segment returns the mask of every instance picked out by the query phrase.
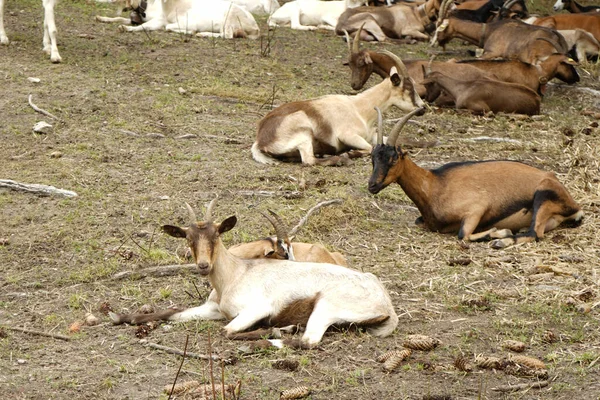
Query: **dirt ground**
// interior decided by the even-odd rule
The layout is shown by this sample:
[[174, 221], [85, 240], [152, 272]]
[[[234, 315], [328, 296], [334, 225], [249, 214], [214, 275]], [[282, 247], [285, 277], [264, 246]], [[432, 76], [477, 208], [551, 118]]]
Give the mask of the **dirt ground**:
[[[167, 398], [162, 387], [173, 384], [182, 357], [146, 347], [140, 340], [182, 350], [188, 337], [187, 351], [237, 359], [231, 366], [186, 357], [177, 381], [241, 383], [241, 399], [277, 399], [283, 390], [306, 385], [313, 399], [531, 399], [600, 398], [599, 264], [600, 132], [594, 113], [600, 113], [600, 65], [585, 64], [578, 67], [582, 82], [572, 86], [553, 81], [543, 101], [541, 115], [531, 118], [502, 115], [479, 117], [446, 109], [430, 111], [402, 132], [413, 160], [428, 168], [455, 160], [515, 159], [555, 172], [587, 214], [580, 228], [552, 230], [541, 242], [494, 250], [487, 243], [461, 244], [455, 236], [428, 232], [414, 225], [418, 212], [397, 184], [372, 197], [365, 188], [372, 168], [368, 157], [346, 167], [308, 168], [293, 164], [270, 167], [257, 164], [249, 156], [258, 121], [276, 104], [328, 94], [350, 94], [346, 44], [328, 31], [304, 32], [280, 29], [258, 41], [189, 38], [161, 32], [122, 34], [115, 25], [95, 23], [95, 14], [112, 15], [115, 9], [83, 0], [62, 1], [56, 9], [62, 64], [53, 65], [41, 51], [41, 3], [37, 0], [7, 1], [6, 25], [13, 44], [0, 48], [0, 178], [49, 185], [77, 192], [77, 198], [45, 197], [14, 191], [0, 191], [0, 336], [0, 392], [5, 399], [118, 399]], [[118, 311], [135, 311], [144, 303], [160, 308], [198, 305], [210, 290], [205, 280], [190, 271], [172, 276], [116, 279], [117, 274], [159, 265], [185, 264], [185, 243], [160, 233], [161, 224], [186, 224], [185, 201], [199, 212], [217, 195], [216, 220], [236, 214], [239, 224], [223, 238], [227, 246], [272, 234], [260, 212], [272, 208], [292, 226], [318, 201], [340, 198], [344, 203], [321, 209], [300, 231], [297, 240], [318, 242], [347, 255], [351, 267], [378, 275], [389, 291], [401, 322], [389, 338], [377, 339], [358, 332], [329, 333], [316, 350], [252, 349], [248, 343], [229, 341], [221, 334], [222, 322], [164, 324], [145, 333], [132, 326], [113, 326], [102, 312], [108, 305]], [[525, 355], [544, 361], [550, 378], [548, 386], [509, 393], [492, 390], [500, 386], [537, 382], [535, 378], [475, 367], [468, 373], [453, 366], [460, 356], [474, 366], [476, 356], [509, 357], [503, 341], [511, 339], [526, 343]], [[386, 372], [375, 358], [388, 350], [401, 348], [408, 334], [426, 334], [442, 341], [432, 352], [416, 351], [393, 372]], [[441, 49], [419, 45], [369, 45], [390, 50], [405, 58], [425, 58]], [[41, 119], [55, 125], [52, 134], [32, 134], [32, 126]], [[442, 58], [467, 58], [466, 47], [457, 42]], [[57, 122], [34, 111], [28, 104], [29, 94], [35, 104], [61, 118]], [[101, 318], [98, 326], [73, 327], [89, 313]], [[19, 332], [13, 327], [69, 336], [69, 340]], [[274, 360], [297, 361], [296, 371], [274, 368]], [[385, 119], [401, 117], [400, 110], [390, 110]], [[504, 141], [476, 140], [483, 135]], [[380, 82], [372, 76], [369, 86]]]

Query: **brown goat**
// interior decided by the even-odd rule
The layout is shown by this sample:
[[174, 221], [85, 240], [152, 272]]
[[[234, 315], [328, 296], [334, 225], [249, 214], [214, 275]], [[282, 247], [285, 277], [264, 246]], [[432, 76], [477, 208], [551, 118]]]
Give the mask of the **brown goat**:
[[[347, 64], [351, 70], [351, 85], [353, 89], [357, 90], [361, 89], [370, 77], [373, 72], [385, 79], [389, 77], [389, 71], [394, 64], [394, 59], [387, 53], [377, 52], [364, 49], [359, 51], [359, 40], [362, 29], [362, 26], [356, 33], [353, 42], [348, 35], [346, 36], [350, 52]], [[485, 72], [480, 69], [469, 66], [458, 66], [454, 63], [440, 62], [432, 62], [425, 60], [404, 60], [409, 75], [414, 82], [416, 92], [421, 96], [426, 95], [426, 90], [422, 83], [424, 79], [423, 67], [430, 66], [433, 71], [439, 71], [445, 74], [459, 79], [468, 80], [473, 80], [484, 77], [489, 77], [494, 78], [493, 73]]]
[[455, 98], [456, 109], [467, 109], [482, 114], [490, 111], [534, 115], [539, 114], [540, 109], [541, 97], [531, 89], [522, 85], [498, 81], [491, 79], [480, 79], [469, 81], [463, 81], [445, 75], [439, 72], [433, 72], [427, 75], [423, 84], [427, 89], [426, 102], [436, 98], [442, 90]]
[[387, 39], [399, 39], [408, 36], [418, 40], [429, 40], [429, 35], [425, 33], [427, 26], [435, 19], [441, 4], [442, 0], [430, 0], [417, 7], [412, 7], [401, 4], [394, 5], [387, 7], [378, 7], [366, 6], [346, 9], [340, 16], [335, 30], [336, 34], [342, 36], [347, 32], [351, 34], [363, 27], [361, 39], [367, 41], [383, 41]]
[[584, 6], [579, 4], [574, 0], [557, 0], [553, 7], [554, 11], [559, 11], [563, 9], [567, 10], [572, 13], [581, 13], [600, 12], [600, 5], [592, 5]]
[[553, 78], [557, 78], [569, 84], [573, 84], [579, 82], [580, 78], [574, 66], [575, 62], [563, 54], [552, 54], [542, 61], [537, 66], [517, 60], [462, 60], [457, 63], [461, 65], [467, 65], [481, 69], [493, 74], [501, 81], [523, 85], [535, 91], [540, 95], [544, 94], [546, 84]]
[[547, 17], [538, 18], [533, 21], [533, 25], [546, 27], [559, 30], [581, 29], [592, 34], [596, 40], [600, 41], [600, 13], [591, 13], [589, 14], [559, 14]]
[[484, 49], [483, 58], [488, 59], [498, 58], [517, 59], [535, 65], [546, 57], [555, 53], [566, 54], [568, 49], [565, 39], [553, 29], [531, 25], [515, 20], [502, 20], [489, 23], [479, 23], [461, 20], [454, 18], [450, 18], [443, 21], [436, 31], [436, 41], [443, 46], [454, 38], [465, 40]]
[[[554, 174], [514, 161], [491, 161], [450, 163], [433, 170], [426, 170], [416, 165], [396, 143], [402, 127], [414, 113], [410, 113], [399, 121], [390, 134], [387, 143], [383, 145], [383, 134], [380, 127], [378, 138], [379, 143], [372, 151], [373, 172], [369, 180], [368, 190], [375, 195], [393, 182], [398, 183], [410, 199], [415, 203], [421, 214], [415, 223], [422, 224], [429, 230], [444, 233], [458, 233], [459, 239], [470, 241], [495, 239], [491, 245], [495, 248], [542, 239], [545, 232], [552, 230], [564, 222], [579, 223], [583, 216], [583, 212]], [[512, 235], [522, 229], [528, 229], [525, 233]]]

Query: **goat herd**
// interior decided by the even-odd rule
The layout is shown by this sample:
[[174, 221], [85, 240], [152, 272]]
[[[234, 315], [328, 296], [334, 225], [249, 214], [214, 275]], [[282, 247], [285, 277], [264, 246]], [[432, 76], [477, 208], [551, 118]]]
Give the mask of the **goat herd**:
[[[600, 15], [597, 8], [587, 10], [573, 1], [558, 0], [553, 9], [569, 8], [574, 14], [559, 14], [548, 17], [529, 17], [523, 0], [470, 0], [456, 4], [450, 0], [433, 0], [367, 5], [350, 1], [295, 0], [280, 7], [276, 0], [204, 1], [183, 0], [127, 1], [120, 4], [119, 13], [126, 7], [132, 9], [130, 18], [97, 16], [100, 22], [119, 22], [123, 31], [165, 30], [214, 37], [260, 37], [260, 31], [252, 13], [268, 13], [270, 27], [289, 25], [293, 29], [329, 29], [348, 41], [352, 88], [360, 90], [373, 72], [381, 76], [384, 81], [354, 96], [332, 95], [280, 105], [259, 121], [257, 137], [250, 152], [258, 163], [270, 164], [301, 159], [302, 164], [323, 166], [348, 164], [352, 158], [371, 155], [373, 166], [368, 188], [374, 195], [396, 181], [422, 213], [416, 222], [435, 232], [457, 233], [461, 241], [491, 240], [494, 248], [535, 241], [564, 222], [579, 223], [584, 213], [554, 174], [514, 161], [454, 162], [430, 171], [417, 166], [396, 142], [408, 118], [425, 113], [426, 105], [422, 99], [440, 106], [462, 108], [477, 113], [496, 112], [538, 114], [546, 85], [554, 77], [572, 85], [580, 80], [572, 56], [583, 62], [599, 55]], [[271, 326], [305, 325], [301, 345], [312, 346], [319, 343], [327, 328], [334, 324], [360, 324], [377, 336], [391, 335], [399, 322], [387, 291], [374, 275], [345, 268], [345, 258], [318, 245], [291, 242], [276, 216], [267, 216], [277, 231], [277, 238], [226, 249], [219, 236], [235, 227], [235, 216], [218, 223], [212, 220], [213, 200], [200, 222], [189, 205], [190, 224], [186, 227], [164, 226], [163, 230], [173, 237], [186, 238], [200, 273], [208, 277], [213, 289], [205, 305], [187, 310], [172, 309], [153, 314], [110, 314], [115, 323], [140, 323], [152, 320], [229, 319], [224, 331], [232, 338], [263, 322]], [[390, 51], [360, 50], [360, 41], [426, 41], [443, 46], [456, 38], [483, 48], [483, 58], [463, 61], [404, 60]], [[61, 62], [56, 43], [56, 28], [53, 11], [56, 0], [43, 0], [45, 11], [43, 44], [52, 62]], [[381, 115], [394, 105], [407, 113], [384, 141]], [[0, 42], [8, 43], [1, 17]], [[0, 0], [0, 17], [5, 2]]]

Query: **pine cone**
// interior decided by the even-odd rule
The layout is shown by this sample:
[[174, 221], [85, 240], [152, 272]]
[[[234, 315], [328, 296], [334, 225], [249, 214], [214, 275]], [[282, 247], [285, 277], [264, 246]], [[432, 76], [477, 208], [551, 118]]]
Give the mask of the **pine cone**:
[[515, 376], [527, 378], [533, 378], [541, 380], [545, 380], [548, 379], [548, 371], [545, 369], [535, 369], [515, 364], [516, 365], [510, 365], [505, 368], [505, 373]]
[[538, 359], [526, 356], [518, 355], [514, 355], [510, 357], [510, 360], [517, 364], [521, 366], [528, 367], [528, 368], [541, 370], [546, 369], [546, 365], [542, 361]]
[[394, 356], [400, 356], [400, 355], [405, 359], [409, 357], [412, 352], [409, 348], [404, 350], [392, 350], [382, 354], [376, 358], [376, 361], [382, 363], [386, 361], [390, 358]]
[[455, 368], [460, 371], [466, 372], [470, 372], [474, 369], [473, 368], [469, 361], [466, 357], [462, 356], [460, 356], [455, 359], [454, 364]]
[[430, 336], [415, 334], [417, 335], [409, 335], [405, 341], [403, 345], [405, 347], [413, 350], [417, 350], [428, 351], [433, 349], [442, 343], [440, 340], [429, 337]]
[[547, 330], [542, 336], [542, 342], [550, 344], [553, 343], [555, 343], [558, 339], [552, 330]]
[[280, 396], [280, 400], [289, 400], [300, 399], [306, 397], [310, 394], [310, 390], [305, 386], [298, 386], [298, 387], [291, 389], [286, 390], [281, 392]]
[[503, 363], [501, 359], [497, 357], [488, 357], [478, 356], [475, 360], [476, 365], [480, 368], [487, 369], [502, 369], [502, 367]]
[[404, 350], [396, 351], [386, 360], [383, 367], [385, 371], [391, 372], [395, 369], [406, 359], [411, 355], [412, 352], [409, 348]]
[[507, 349], [518, 353], [523, 352], [526, 348], [527, 347], [525, 343], [519, 341], [513, 340], [505, 340], [502, 346]]

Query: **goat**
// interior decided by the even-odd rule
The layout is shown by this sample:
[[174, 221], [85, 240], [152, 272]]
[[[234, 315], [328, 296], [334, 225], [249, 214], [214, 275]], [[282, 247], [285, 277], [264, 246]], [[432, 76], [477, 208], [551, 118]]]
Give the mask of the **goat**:
[[559, 11], [564, 9], [569, 11], [572, 13], [581, 13], [596, 12], [600, 12], [600, 6], [592, 5], [587, 6], [583, 6], [579, 4], [574, 0], [557, 0], [553, 7], [554, 11]]
[[530, 25], [518, 20], [502, 20], [489, 23], [479, 23], [452, 18], [444, 20], [438, 28], [432, 42], [436, 41], [443, 47], [451, 40], [455, 38], [463, 39], [484, 49], [483, 59], [499, 58], [516, 59], [536, 65], [550, 55], [557, 53], [566, 54], [568, 50], [565, 39], [553, 29]]
[[[496, 239], [490, 244], [494, 248], [502, 248], [512, 244], [530, 242], [543, 238], [545, 232], [552, 230], [564, 222], [579, 224], [583, 216], [583, 211], [552, 172], [547, 172], [516, 161], [490, 161], [449, 163], [431, 171], [418, 167], [396, 143], [401, 130], [413, 113], [409, 113], [395, 125], [387, 140], [387, 144], [383, 144], [383, 135], [380, 124], [378, 143], [371, 154], [373, 169], [368, 186], [369, 193], [376, 194], [393, 182], [398, 183], [406, 194], [415, 204], [422, 215], [415, 222], [432, 231], [444, 233], [457, 233], [460, 240], [474, 241]], [[524, 228], [529, 229], [524, 234], [513, 234]]]
[[495, 113], [500, 112], [533, 115], [539, 114], [541, 98], [536, 92], [529, 88], [519, 84], [508, 83], [486, 78], [469, 81], [463, 81], [445, 75], [439, 72], [432, 72], [427, 74], [423, 84], [427, 89], [426, 101], [431, 101], [439, 96], [442, 90], [454, 98], [457, 109], [467, 109], [482, 114], [491, 111]]
[[[60, 63], [62, 60], [57, 47], [57, 30], [55, 21], [54, 8], [58, 0], [41, 0], [44, 8], [44, 26], [43, 47], [43, 51], [49, 55], [52, 63]], [[4, 24], [4, 6], [5, 0], [0, 0], [0, 44], [7, 45], [9, 44], [9, 40], [6, 34]]]
[[277, 11], [280, 7], [280, 6], [277, 0], [230, 0], [235, 4], [245, 9], [252, 14], [257, 15], [270, 15]]
[[372, 273], [364, 273], [341, 266], [329, 264], [296, 262], [284, 260], [245, 260], [237, 257], [225, 248], [219, 236], [235, 227], [237, 220], [234, 215], [219, 223], [214, 223], [211, 217], [214, 199], [207, 209], [204, 221], [198, 221], [192, 209], [188, 206], [191, 221], [189, 226], [184, 228], [170, 225], [162, 226], [165, 232], [174, 237], [187, 239], [200, 274], [208, 278], [214, 290], [203, 305], [185, 310], [171, 309], [148, 315], [123, 315], [111, 314], [113, 321], [119, 323], [133, 321], [137, 323], [164, 318], [173, 321], [187, 321], [195, 319], [227, 319], [231, 321], [223, 328], [228, 338], [261, 324], [278, 327], [305, 323], [306, 329], [301, 339], [302, 345], [310, 347], [318, 344], [329, 326], [336, 324], [352, 324], [366, 327], [367, 331], [375, 336], [384, 337], [392, 334], [399, 321], [388, 294], [380, 281]]
[[[375, 136], [373, 126], [377, 116], [371, 106], [375, 105], [381, 107], [384, 112], [392, 105], [406, 111], [422, 106], [423, 102], [415, 90], [405, 66], [394, 53], [386, 52], [396, 61], [389, 73], [390, 77], [379, 84], [355, 96], [331, 95], [314, 99], [283, 104], [265, 116], [258, 124], [257, 138], [251, 149], [254, 160], [264, 164], [279, 164], [275, 158], [291, 160], [297, 159], [299, 154], [302, 163], [306, 165], [335, 165], [348, 162], [348, 158], [359, 157], [370, 153]], [[337, 155], [352, 149], [357, 149], [342, 156]], [[330, 156], [317, 159], [314, 154]]]
[[[96, 19], [101, 22], [123, 22], [119, 27], [120, 31], [131, 32], [150, 31], [164, 29], [175, 32], [189, 34], [196, 33], [197, 36], [204, 37], [241, 38], [257, 39], [260, 35], [260, 30], [253, 16], [245, 9], [229, 1], [222, 0], [211, 3], [209, 8], [205, 3], [192, 0], [153, 0], [147, 7], [142, 25], [130, 26], [131, 20], [116, 18], [101, 17], [97, 16]], [[131, 0], [131, 4], [134, 9], [139, 7], [141, 0]]]
[[[469, 5], [471, 2], [464, 3], [456, 7], [449, 15], [456, 18], [478, 22], [490, 22], [495, 19], [516, 18], [523, 18], [527, 17], [527, 9], [523, 0], [510, 0], [505, 3], [503, 0], [489, 0], [477, 8], [467, 8], [462, 6]], [[480, 5], [481, 3], [472, 2]]]
[[333, 30], [337, 24], [339, 16], [348, 8], [357, 7], [364, 4], [364, 0], [333, 0], [329, 1], [311, 0], [295, 0], [286, 3], [269, 17], [268, 22], [269, 27], [274, 27], [289, 26], [293, 29], [300, 30], [309, 30], [324, 29]]
[[400, 4], [393, 5], [389, 7], [375, 7], [367, 6], [348, 9], [341, 14], [335, 29], [336, 34], [342, 36], [347, 32], [351, 34], [363, 26], [361, 39], [367, 41], [383, 41], [387, 39], [400, 39], [406, 35], [418, 40], [429, 40], [429, 35], [425, 33], [427, 28], [435, 18], [443, 0], [429, 0], [416, 8]]
[[594, 38], [593, 35], [588, 32], [581, 29], [575, 29], [573, 30], [560, 30], [559, 32], [565, 39], [570, 50], [569, 53], [574, 55], [577, 61], [581, 62], [586, 62], [588, 58], [597, 59], [600, 52], [600, 42]]
[[[353, 89], [357, 90], [361, 89], [370, 77], [373, 72], [385, 79], [389, 77], [388, 71], [394, 65], [394, 61], [388, 54], [364, 49], [359, 51], [359, 40], [362, 27], [356, 32], [354, 41], [353, 42], [347, 34], [347, 41], [350, 52], [348, 60], [345, 64], [349, 66], [351, 70], [351, 85]], [[484, 72], [480, 69], [469, 66], [458, 66], [454, 63], [440, 62], [432, 62], [424, 60], [404, 60], [408, 73], [414, 83], [416, 92], [422, 97], [426, 95], [426, 89], [422, 83], [424, 79], [423, 67], [429, 66], [432, 70], [442, 72], [450, 76], [465, 80], [472, 80], [484, 77], [493, 77], [491, 73]]]
[[276, 235], [261, 240], [235, 245], [229, 248], [230, 252], [240, 258], [249, 259], [264, 258], [283, 259], [295, 261], [329, 263], [343, 266], [347, 266], [346, 258], [340, 252], [329, 252], [326, 248], [319, 244], [306, 243], [300, 242], [292, 242], [290, 238], [294, 236], [302, 225], [306, 222], [309, 216], [318, 209], [325, 205], [342, 202], [339, 200], [331, 200], [333, 201], [322, 202], [311, 208], [299, 223], [295, 227], [288, 231], [280, 217], [269, 209], [270, 215], [264, 214], [265, 218], [273, 225]]
[[558, 30], [562, 30], [581, 29], [586, 31], [593, 35], [596, 40], [600, 42], [600, 13], [593, 13], [589, 14], [559, 14], [546, 17], [536, 18], [532, 23], [533, 25], [538, 26], [546, 27]]
[[537, 92], [540, 96], [544, 94], [546, 85], [551, 79], [556, 78], [561, 80], [569, 84], [573, 84], [579, 82], [580, 78], [575, 68], [576, 63], [567, 56], [562, 54], [553, 54], [541, 60], [537, 66], [517, 60], [483, 60], [479, 59], [471, 60], [463, 60], [456, 62], [461, 65], [467, 65], [482, 69], [492, 74], [500, 81], [518, 84], [525, 86]]

